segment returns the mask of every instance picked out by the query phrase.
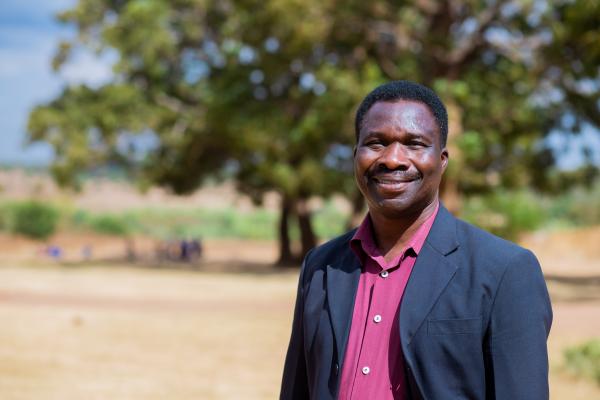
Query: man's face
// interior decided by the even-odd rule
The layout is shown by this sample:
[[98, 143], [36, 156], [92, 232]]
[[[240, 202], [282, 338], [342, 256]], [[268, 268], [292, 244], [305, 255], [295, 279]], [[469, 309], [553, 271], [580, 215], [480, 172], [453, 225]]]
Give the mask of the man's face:
[[448, 155], [446, 148], [441, 149], [439, 128], [433, 115], [429, 108], [421, 102], [409, 100], [401, 100], [392, 102], [377, 102], [369, 110], [363, 120], [354, 157], [355, 178], [359, 188], [369, 204], [370, 212], [390, 218], [399, 218], [409, 216], [420, 212], [437, 198], [442, 175], [447, 165]]

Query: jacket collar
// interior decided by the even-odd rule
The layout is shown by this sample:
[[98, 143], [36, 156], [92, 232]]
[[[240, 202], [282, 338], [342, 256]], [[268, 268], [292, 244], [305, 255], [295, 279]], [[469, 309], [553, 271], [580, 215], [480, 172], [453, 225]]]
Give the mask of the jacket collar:
[[400, 333], [402, 343], [408, 345], [443, 291], [456, 272], [458, 266], [447, 257], [459, 247], [456, 230], [456, 220], [445, 207], [441, 206], [424, 246], [415, 263], [404, 293], [400, 313]]

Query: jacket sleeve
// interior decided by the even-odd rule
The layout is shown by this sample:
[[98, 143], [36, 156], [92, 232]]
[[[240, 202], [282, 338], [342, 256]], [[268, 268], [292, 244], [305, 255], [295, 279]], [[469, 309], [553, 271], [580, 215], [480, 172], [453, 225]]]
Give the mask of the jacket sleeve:
[[305, 258], [301, 268], [295, 305], [291, 336], [286, 357], [283, 374], [280, 396], [280, 400], [303, 399], [309, 399], [309, 393], [305, 354], [304, 341], [303, 317], [304, 311], [303, 307], [304, 303], [304, 278], [309, 252]]
[[540, 266], [534, 255], [529, 251], [521, 251], [509, 261], [499, 285], [491, 310], [488, 341], [489, 358], [493, 387], [488, 387], [488, 397], [498, 399], [524, 400], [549, 398], [547, 340], [552, 321], [552, 311], [548, 292]]

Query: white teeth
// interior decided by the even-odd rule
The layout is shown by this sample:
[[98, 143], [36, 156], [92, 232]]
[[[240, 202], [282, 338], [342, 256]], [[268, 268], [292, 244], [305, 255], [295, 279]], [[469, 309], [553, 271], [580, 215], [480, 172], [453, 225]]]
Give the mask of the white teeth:
[[377, 179], [375, 180], [379, 183], [386, 184], [396, 184], [407, 183], [411, 181], [409, 180], [391, 180], [381, 179]]

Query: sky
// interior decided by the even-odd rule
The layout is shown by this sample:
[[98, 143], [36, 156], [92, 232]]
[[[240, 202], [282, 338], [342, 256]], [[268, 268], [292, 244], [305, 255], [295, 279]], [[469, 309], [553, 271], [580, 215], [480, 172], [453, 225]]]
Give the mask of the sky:
[[[65, 26], [57, 22], [54, 17], [57, 12], [72, 7], [77, 0], [3, 0], [0, 15], [0, 165], [46, 166], [52, 161], [53, 153], [49, 145], [41, 143], [26, 146], [26, 127], [28, 115], [34, 106], [48, 101], [57, 96], [66, 84], [86, 83], [91, 86], [97, 86], [111, 79], [111, 61], [107, 58], [99, 59], [88, 53], [80, 53], [58, 73], [52, 72], [51, 61], [61, 39], [72, 37], [75, 33], [73, 27]], [[600, 133], [589, 127], [585, 127], [580, 135], [575, 140], [566, 140], [562, 135], [556, 134], [550, 135], [548, 142], [560, 155], [558, 165], [564, 169], [574, 169], [584, 161], [579, 150], [583, 142], [598, 150], [594, 155], [596, 164], [600, 164]]]
[[104, 60], [99, 60], [89, 54], [82, 54], [68, 64], [60, 74], [52, 72], [51, 61], [61, 39], [74, 35], [74, 29], [56, 22], [54, 16], [57, 12], [69, 8], [75, 4], [76, 0], [2, 0], [0, 21], [0, 165], [19, 165], [36, 166], [47, 165], [52, 159], [53, 154], [49, 145], [41, 143], [26, 147], [26, 127], [28, 114], [35, 105], [49, 101], [60, 93], [64, 85], [70, 83], [86, 83], [97, 86], [111, 77], [110, 65]]

